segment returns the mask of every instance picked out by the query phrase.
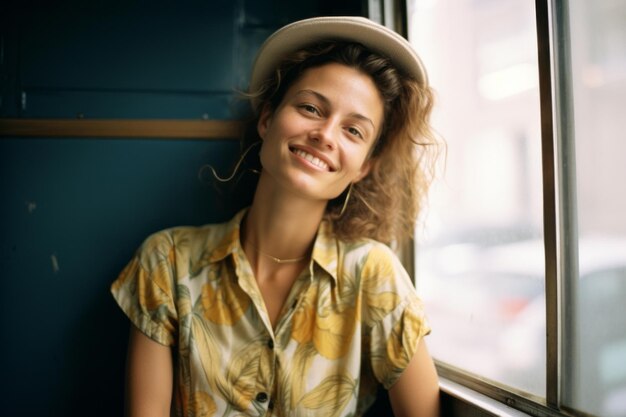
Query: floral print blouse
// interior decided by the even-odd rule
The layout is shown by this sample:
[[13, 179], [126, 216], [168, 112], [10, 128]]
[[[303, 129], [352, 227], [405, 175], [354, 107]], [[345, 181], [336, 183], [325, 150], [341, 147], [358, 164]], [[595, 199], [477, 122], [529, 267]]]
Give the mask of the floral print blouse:
[[388, 389], [394, 384], [411, 359], [421, 338], [429, 332], [420, 301], [409, 277], [397, 258], [387, 246], [372, 240], [344, 242], [335, 238], [328, 222], [322, 221], [315, 241], [310, 264], [295, 282], [273, 330], [261, 294], [240, 243], [239, 228], [245, 209], [227, 223], [194, 227], [178, 227], [159, 232], [148, 237], [111, 287], [114, 298], [135, 326], [150, 338], [161, 344], [171, 346], [175, 353], [174, 386], [172, 416], [361, 416], [373, 402], [378, 382]]

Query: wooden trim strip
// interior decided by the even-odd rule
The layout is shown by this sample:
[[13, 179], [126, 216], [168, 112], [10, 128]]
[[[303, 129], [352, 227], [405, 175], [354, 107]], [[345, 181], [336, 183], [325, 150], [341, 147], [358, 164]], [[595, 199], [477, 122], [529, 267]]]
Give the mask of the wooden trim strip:
[[169, 138], [192, 139], [239, 139], [243, 130], [243, 122], [235, 120], [149, 120], [105, 119], [99, 120], [89, 119], [0, 119], [0, 137], [37, 137], [41, 138], [56, 137], [79, 138]]

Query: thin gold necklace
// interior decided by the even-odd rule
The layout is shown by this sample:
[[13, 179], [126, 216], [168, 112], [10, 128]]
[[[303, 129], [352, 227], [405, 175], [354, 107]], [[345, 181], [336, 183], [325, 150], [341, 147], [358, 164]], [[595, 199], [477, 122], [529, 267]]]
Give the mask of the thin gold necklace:
[[309, 255], [305, 255], [297, 258], [283, 259], [275, 257], [262, 251], [249, 241], [247, 241], [248, 244], [260, 254], [271, 259], [272, 260], [276, 263], [281, 264], [294, 263], [299, 262], [306, 259]]

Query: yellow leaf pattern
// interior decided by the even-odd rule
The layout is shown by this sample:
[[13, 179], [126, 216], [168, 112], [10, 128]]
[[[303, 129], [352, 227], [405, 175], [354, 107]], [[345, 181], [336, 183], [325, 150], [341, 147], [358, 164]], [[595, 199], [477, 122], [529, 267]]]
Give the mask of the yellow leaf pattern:
[[356, 384], [355, 380], [348, 375], [342, 375], [340, 374], [327, 377], [321, 383], [302, 398], [300, 405], [305, 408], [315, 410], [321, 415], [331, 417], [340, 415], [339, 413], [343, 410], [355, 392]]
[[401, 300], [400, 296], [394, 292], [383, 292], [379, 293], [368, 293], [367, 302], [370, 309], [370, 313], [369, 322], [373, 324], [380, 321], [397, 307]]
[[197, 411], [194, 413], [198, 416], [209, 417], [214, 416], [217, 410], [216, 404], [211, 396], [207, 393], [202, 391], [198, 391], [194, 397], [192, 401], [192, 408]]
[[244, 410], [248, 408], [253, 397], [256, 393], [256, 377], [259, 370], [259, 353], [262, 349], [262, 343], [259, 341], [254, 341], [235, 354], [228, 367], [227, 376], [228, 385], [232, 388], [229, 393], [229, 400], [238, 410]]
[[378, 242], [368, 240], [345, 242], [335, 239], [329, 223], [322, 222], [315, 241], [311, 263], [294, 285], [275, 328], [271, 328], [264, 301], [240, 243], [239, 226], [245, 210], [226, 223], [196, 227], [173, 228], [155, 234], [148, 238], [111, 287], [115, 299], [134, 324], [147, 335], [160, 343], [172, 346], [175, 357], [175, 385], [172, 415], [181, 416], [325, 416], [336, 417], [361, 415], [370, 404], [377, 385], [381, 383], [388, 388], [395, 382], [410, 360], [419, 341], [429, 330], [418, 298], [408, 276], [391, 250]]
[[213, 339], [208, 333], [200, 317], [194, 316], [192, 319], [190, 339], [193, 339], [191, 344], [192, 348], [191, 356], [198, 358], [196, 374], [202, 372], [206, 383], [213, 392], [219, 390], [219, 388], [227, 384], [222, 379], [222, 373], [220, 369], [220, 361], [219, 346], [214, 343]]
[[235, 285], [231, 285], [227, 280], [222, 280], [217, 283], [208, 283], [203, 286], [201, 299], [205, 317], [213, 323], [232, 326], [240, 319], [248, 308], [250, 299], [245, 292]]
[[283, 372], [283, 377], [279, 388], [285, 409], [290, 410], [294, 409], [306, 391], [307, 376], [309, 372], [312, 362], [316, 355], [316, 351], [311, 343], [298, 345], [289, 365]]

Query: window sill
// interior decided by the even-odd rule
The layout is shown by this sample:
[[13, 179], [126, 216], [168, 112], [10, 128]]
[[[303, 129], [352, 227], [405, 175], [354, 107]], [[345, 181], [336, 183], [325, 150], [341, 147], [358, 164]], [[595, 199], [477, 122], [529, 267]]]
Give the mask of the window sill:
[[440, 378], [439, 386], [442, 392], [469, 405], [472, 408], [485, 413], [477, 415], [488, 415], [502, 417], [528, 417], [529, 415], [506, 405], [462, 385], [444, 378]]

